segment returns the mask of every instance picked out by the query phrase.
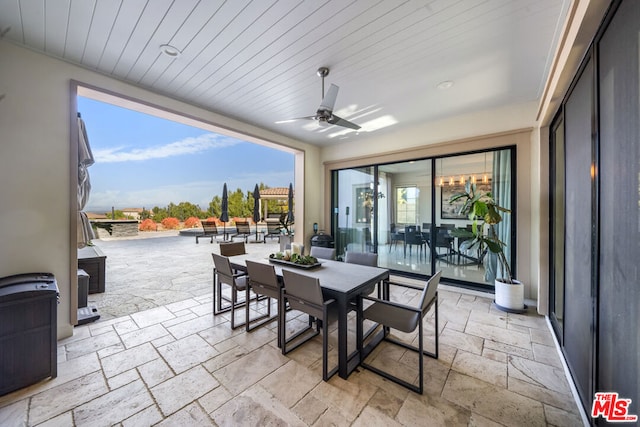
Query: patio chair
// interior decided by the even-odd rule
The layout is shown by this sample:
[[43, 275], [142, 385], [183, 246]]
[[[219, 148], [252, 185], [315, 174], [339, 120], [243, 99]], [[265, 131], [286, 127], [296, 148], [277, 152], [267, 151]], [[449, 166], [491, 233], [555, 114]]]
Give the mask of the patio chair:
[[267, 219], [265, 221], [267, 226], [267, 230], [264, 234], [263, 238], [263, 242], [266, 243], [266, 239], [269, 238], [274, 239], [274, 238], [278, 239], [278, 243], [280, 240], [281, 230], [281, 226], [279, 220]]
[[[235, 329], [244, 325], [246, 323], [236, 324], [235, 319], [235, 314], [236, 310], [246, 304], [246, 300], [238, 301], [238, 292], [246, 292], [248, 284], [246, 274], [242, 272], [234, 272], [231, 267], [228, 257], [212, 253], [215, 267], [214, 274], [214, 315], [218, 314], [225, 311], [231, 311], [231, 329]], [[222, 284], [229, 286], [231, 291], [231, 296], [230, 301], [227, 307], [222, 308]], [[216, 304], [218, 307], [218, 312], [216, 312]], [[217, 291], [217, 300], [216, 297], [216, 289]]]
[[[328, 381], [338, 370], [338, 365], [329, 372], [328, 365], [328, 346], [329, 324], [328, 307], [336, 301], [332, 299], [324, 301], [319, 279], [307, 276], [288, 270], [283, 270], [284, 287], [283, 292], [283, 303], [288, 302], [290, 309], [305, 313], [309, 316], [308, 321], [308, 326], [287, 339], [286, 334], [286, 310], [281, 310], [281, 325], [282, 355], [286, 354], [318, 335], [322, 326], [322, 356], [323, 362], [322, 375], [324, 381]], [[286, 345], [306, 333], [306, 337], [288, 349]], [[313, 331], [313, 323], [315, 319], [317, 330]], [[307, 331], [312, 331], [310, 335]]]
[[[347, 251], [345, 254], [344, 262], [349, 263], [362, 265], [374, 267], [378, 267], [378, 254], [374, 253], [357, 252], [353, 251]], [[362, 291], [366, 295], [373, 293], [376, 285], [374, 285]], [[381, 297], [381, 289], [378, 285], [378, 296]]]
[[[428, 280], [422, 291], [417, 305], [402, 304], [395, 302], [361, 295], [358, 300], [358, 312], [357, 345], [360, 356], [361, 366], [378, 374], [419, 394], [423, 394], [423, 354], [438, 359], [438, 306], [437, 289], [442, 271], [438, 272]], [[419, 384], [417, 386], [365, 362], [366, 358], [377, 345], [383, 340], [400, 346], [418, 353]], [[423, 349], [423, 319], [433, 305], [434, 309], [435, 323], [434, 333], [435, 337], [435, 352], [429, 352]], [[362, 324], [366, 320], [370, 320], [383, 326], [382, 335], [378, 334], [372, 338], [369, 344], [365, 347], [362, 334], [363, 328]], [[390, 336], [390, 329], [395, 329], [408, 334], [418, 329], [418, 348]], [[408, 284], [394, 283], [390, 282], [389, 285], [415, 289], [420, 289], [420, 287]], [[363, 310], [363, 300], [369, 300], [374, 303]]]
[[234, 237], [239, 237], [243, 238], [244, 242], [248, 244], [248, 237], [252, 234], [249, 222], [247, 221], [241, 221], [237, 220], [235, 223], [236, 230], [235, 234], [230, 235], [230, 239], [232, 242]]
[[217, 228], [216, 223], [212, 221], [203, 221], [201, 224], [203, 229], [203, 233], [195, 236], [196, 241], [197, 245], [199, 242], [199, 238], [210, 238], [210, 243], [213, 243], [215, 237], [217, 242], [217, 237], [222, 235], [224, 240], [226, 236], [224, 233], [220, 233]]
[[220, 243], [220, 254], [224, 256], [233, 256], [246, 254], [245, 243], [243, 242], [227, 242], [223, 243]]
[[311, 246], [310, 252], [310, 256], [323, 259], [332, 260], [336, 259], [336, 248], [331, 248], [316, 246]]
[[[249, 285], [246, 289], [246, 301], [250, 301], [250, 289], [257, 296], [266, 296], [266, 313], [258, 317], [251, 319], [250, 316], [251, 304], [245, 304], [246, 312], [246, 331], [249, 332], [274, 320], [278, 320], [277, 343], [279, 349], [282, 345], [281, 334], [281, 319], [280, 314], [284, 308], [282, 294], [282, 285], [276, 275], [275, 268], [271, 265], [248, 260], [246, 262], [247, 272], [249, 276]], [[271, 316], [271, 298], [275, 299], [277, 303], [277, 313]], [[258, 304], [256, 304], [256, 310], [258, 310]]]

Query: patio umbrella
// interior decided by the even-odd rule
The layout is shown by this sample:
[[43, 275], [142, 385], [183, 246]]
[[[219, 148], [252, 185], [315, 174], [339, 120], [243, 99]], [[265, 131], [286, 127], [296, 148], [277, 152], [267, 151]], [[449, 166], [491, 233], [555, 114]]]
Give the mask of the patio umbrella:
[[94, 164], [94, 160], [88, 139], [85, 124], [81, 117], [80, 113], [77, 114], [78, 132], [78, 192], [77, 196], [78, 204], [77, 239], [77, 248], [84, 248], [95, 237], [93, 230], [86, 214], [82, 211], [88, 202], [91, 186], [88, 171], [88, 167]]
[[256, 226], [256, 243], [258, 240], [258, 223], [260, 220], [260, 193], [259, 189], [258, 184], [256, 184], [253, 193], [254, 202], [253, 215], [253, 221], [255, 222]]
[[228, 202], [227, 185], [228, 184], [224, 183], [222, 196], [221, 207], [221, 214], [220, 219], [223, 223], [223, 240], [226, 240], [226, 224], [229, 220], [228, 211]]
[[294, 220], [293, 207], [293, 190], [292, 183], [290, 183], [288, 193], [288, 206], [287, 223], [289, 224], [293, 224]]

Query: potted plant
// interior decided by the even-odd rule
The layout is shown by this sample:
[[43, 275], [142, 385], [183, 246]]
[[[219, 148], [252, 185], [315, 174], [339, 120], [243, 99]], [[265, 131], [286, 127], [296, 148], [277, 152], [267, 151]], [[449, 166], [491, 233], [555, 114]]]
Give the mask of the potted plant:
[[280, 216], [279, 223], [280, 221], [281, 230], [283, 234], [280, 238], [280, 248], [283, 253], [287, 246], [291, 247], [290, 246], [293, 241], [293, 231], [292, 226], [294, 222], [289, 220], [289, 216], [287, 212], [283, 212]]
[[477, 250], [480, 255], [487, 249], [495, 254], [504, 276], [495, 278], [495, 303], [500, 310], [511, 312], [521, 312], [525, 310], [524, 299], [524, 285], [519, 281], [514, 279], [507, 259], [503, 250], [505, 243], [500, 240], [494, 227], [502, 221], [501, 213], [508, 214], [510, 210], [498, 205], [490, 192], [484, 193], [477, 191], [475, 184], [468, 181], [465, 185], [465, 191], [454, 195], [450, 198], [449, 203], [453, 203], [459, 200], [464, 202], [458, 213], [467, 215], [472, 222], [471, 230], [458, 229], [452, 230], [452, 236], [460, 238], [467, 238], [460, 245], [460, 251]]

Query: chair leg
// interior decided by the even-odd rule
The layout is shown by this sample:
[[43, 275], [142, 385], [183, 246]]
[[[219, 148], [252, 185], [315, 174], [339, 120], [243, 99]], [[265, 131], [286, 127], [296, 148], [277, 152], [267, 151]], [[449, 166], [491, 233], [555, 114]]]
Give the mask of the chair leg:
[[[359, 328], [357, 330], [357, 346], [360, 356], [360, 365], [364, 368], [372, 371], [387, 379], [405, 387], [419, 394], [423, 394], [424, 368], [424, 355], [437, 359], [438, 357], [438, 318], [437, 293], [434, 301], [435, 307], [435, 350], [433, 353], [424, 350], [423, 325], [423, 319], [421, 319], [418, 325], [418, 346], [417, 348], [406, 343], [395, 339], [388, 336], [390, 328], [383, 326], [383, 338], [378, 340], [383, 340], [400, 346], [418, 353], [419, 365], [419, 385], [417, 386], [384, 371], [365, 362], [366, 355], [364, 355], [364, 345], [362, 337], [362, 321], [361, 314], [362, 307], [360, 304], [357, 316]], [[367, 346], [368, 351], [367, 356], [372, 351], [371, 342]]]
[[[259, 301], [266, 300], [267, 306], [267, 310], [266, 314], [262, 314], [252, 319], [250, 317], [250, 310], [251, 308], [249, 303], [251, 300], [250, 298], [249, 287], [247, 287], [247, 291], [245, 301], [247, 301], [245, 308], [245, 328], [246, 332], [250, 332], [265, 324], [278, 319], [278, 315], [271, 316], [271, 297], [267, 296], [260, 299], [260, 295], [256, 294], [255, 302], [257, 306]], [[278, 342], [278, 346], [280, 346], [279, 341]]]

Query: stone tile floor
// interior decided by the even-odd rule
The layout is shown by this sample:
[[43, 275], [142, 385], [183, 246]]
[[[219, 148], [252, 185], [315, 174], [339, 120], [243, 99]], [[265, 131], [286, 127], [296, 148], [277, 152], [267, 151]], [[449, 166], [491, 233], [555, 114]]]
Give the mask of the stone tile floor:
[[[228, 314], [212, 316], [210, 253], [218, 247], [178, 236], [135, 240], [127, 257], [113, 253], [126, 247], [125, 242], [97, 242], [108, 256], [107, 290], [100, 301], [120, 302], [130, 313], [114, 315], [103, 304], [100, 321], [75, 328], [74, 336], [58, 342], [58, 377], [0, 397], [0, 425], [83, 426], [194, 426], [285, 425], [422, 426], [461, 425], [484, 426], [576, 426], [583, 425], [545, 319], [531, 310], [526, 314], [508, 314], [496, 310], [490, 298], [468, 294], [443, 285], [439, 292], [440, 359], [425, 358], [425, 394], [416, 394], [361, 368], [344, 381], [336, 375], [327, 382], [321, 380], [321, 342], [319, 337], [284, 357], [276, 346], [275, 323], [246, 334], [243, 329], [230, 330]], [[382, 343], [367, 361], [382, 364], [411, 380], [417, 379], [416, 354]], [[433, 311], [425, 321], [425, 346], [433, 346]], [[393, 298], [405, 302], [416, 296], [406, 291]], [[272, 250], [263, 245], [249, 245], [250, 251]], [[118, 257], [128, 258], [126, 266], [115, 262]], [[118, 281], [129, 284], [129, 290], [119, 289]], [[151, 255], [170, 252], [157, 260]], [[184, 248], [182, 254], [172, 252], [176, 248]], [[109, 299], [110, 292], [120, 296]]]

